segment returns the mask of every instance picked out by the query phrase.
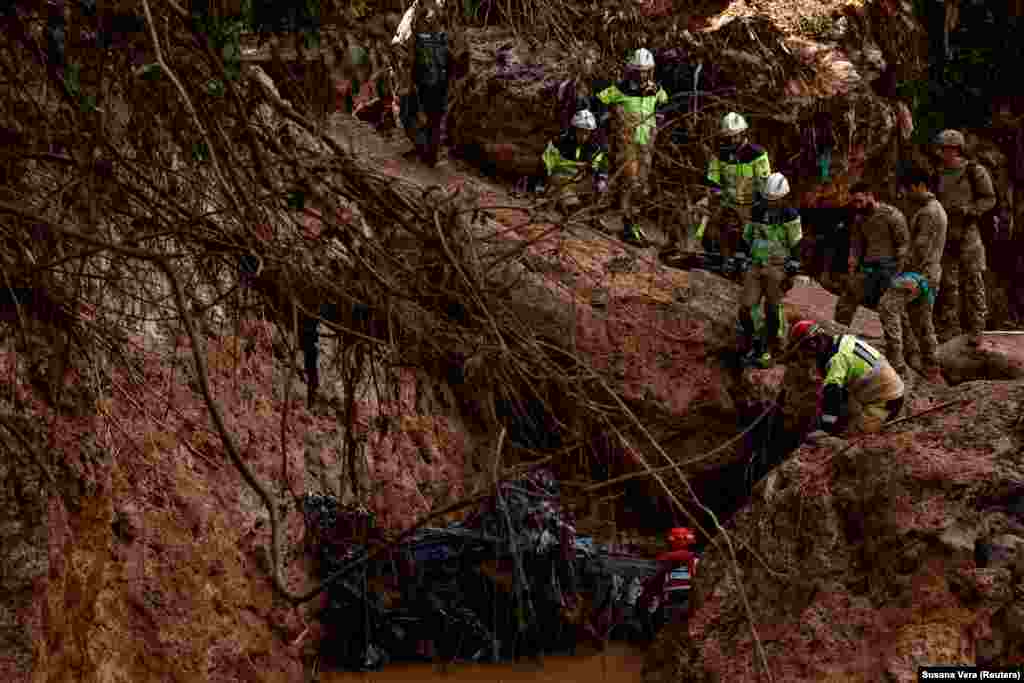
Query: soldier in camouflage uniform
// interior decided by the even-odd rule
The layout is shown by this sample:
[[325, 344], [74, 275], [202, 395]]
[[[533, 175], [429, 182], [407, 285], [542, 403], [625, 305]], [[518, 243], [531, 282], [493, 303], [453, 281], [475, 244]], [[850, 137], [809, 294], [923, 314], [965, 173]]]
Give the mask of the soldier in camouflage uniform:
[[869, 185], [859, 182], [851, 190], [851, 206], [866, 217], [856, 223], [851, 231], [851, 245], [849, 265], [851, 273], [847, 281], [847, 286], [837, 302], [834, 319], [838, 323], [848, 327], [853, 322], [858, 306], [876, 308], [881, 297], [894, 275], [902, 270], [902, 263], [908, 248], [909, 234], [905, 217], [898, 209], [876, 199]]
[[937, 356], [938, 345], [932, 318], [932, 309], [942, 270], [941, 261], [946, 239], [947, 219], [944, 209], [927, 187], [928, 175], [921, 169], [912, 169], [903, 180], [909, 198], [919, 206], [912, 217], [910, 226], [911, 244], [904, 262], [904, 270], [896, 276], [879, 303], [879, 314], [886, 341], [886, 355], [894, 370], [905, 378], [907, 369], [903, 354], [903, 321], [906, 316], [920, 345], [924, 373], [929, 382], [942, 382]]
[[948, 215], [948, 230], [942, 266], [939, 304], [936, 316], [939, 338], [944, 341], [961, 334], [960, 307], [961, 285], [965, 299], [963, 305], [967, 319], [968, 344], [978, 347], [986, 323], [987, 309], [984, 275], [986, 268], [986, 254], [978, 226], [978, 218], [996, 206], [997, 200], [991, 177], [983, 166], [963, 159], [964, 137], [958, 130], [945, 130], [935, 139], [941, 154], [941, 169], [934, 181], [934, 193]]

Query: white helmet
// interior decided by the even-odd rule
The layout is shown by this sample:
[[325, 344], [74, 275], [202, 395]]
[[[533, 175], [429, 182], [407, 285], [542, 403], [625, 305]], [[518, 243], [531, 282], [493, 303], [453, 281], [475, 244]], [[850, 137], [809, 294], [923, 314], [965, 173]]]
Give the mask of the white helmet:
[[725, 115], [721, 121], [721, 134], [728, 136], [733, 136], [741, 134], [748, 129], [748, 124], [743, 116], [735, 112], [730, 112]]
[[939, 133], [935, 139], [935, 143], [940, 146], [952, 146], [963, 150], [966, 144], [965, 139], [962, 133], [956, 130], [948, 129]]
[[772, 200], [780, 199], [786, 196], [790, 193], [790, 187], [787, 179], [782, 173], [776, 172], [768, 176], [764, 186], [763, 195], [765, 199]]
[[574, 127], [592, 131], [597, 129], [596, 119], [592, 113], [586, 109], [582, 109], [575, 113], [571, 121], [571, 125]]
[[635, 51], [630, 58], [627, 63], [628, 66], [639, 69], [653, 69], [655, 66], [655, 61], [652, 53], [645, 48], [640, 48]]

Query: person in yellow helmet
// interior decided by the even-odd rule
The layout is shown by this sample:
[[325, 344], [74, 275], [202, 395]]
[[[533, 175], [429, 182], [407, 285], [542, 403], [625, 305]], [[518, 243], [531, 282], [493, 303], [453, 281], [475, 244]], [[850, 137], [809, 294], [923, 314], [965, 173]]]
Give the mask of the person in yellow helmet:
[[725, 256], [732, 256], [739, 231], [750, 219], [754, 198], [763, 191], [764, 183], [772, 172], [767, 151], [762, 147], [749, 141], [747, 132], [749, 127], [745, 118], [736, 112], [728, 112], [721, 121], [720, 132], [724, 139], [716, 156], [710, 160], [705, 180], [710, 187], [714, 201], [710, 208], [711, 216], [700, 224], [696, 231], [696, 241], [703, 243], [704, 250], [721, 252]]
[[654, 80], [655, 61], [651, 52], [643, 47], [633, 53], [627, 65], [627, 78], [601, 91], [597, 96], [600, 101], [611, 108], [613, 115], [618, 122], [618, 134], [613, 138], [612, 151], [616, 173], [621, 172], [623, 185], [620, 194], [620, 208], [623, 213], [623, 228], [622, 239], [628, 243], [643, 245], [647, 243], [646, 237], [638, 225], [638, 213], [635, 206], [636, 198], [645, 190], [651, 164], [656, 127], [655, 111], [657, 106], [668, 102], [668, 95]]
[[905, 388], [903, 381], [881, 353], [856, 336], [847, 334], [836, 336], [829, 334], [815, 321], [804, 320], [792, 325], [788, 354], [799, 358], [814, 358], [820, 374], [824, 376], [824, 383], [821, 430], [830, 435], [879, 432], [885, 423], [896, 418], [903, 407]]

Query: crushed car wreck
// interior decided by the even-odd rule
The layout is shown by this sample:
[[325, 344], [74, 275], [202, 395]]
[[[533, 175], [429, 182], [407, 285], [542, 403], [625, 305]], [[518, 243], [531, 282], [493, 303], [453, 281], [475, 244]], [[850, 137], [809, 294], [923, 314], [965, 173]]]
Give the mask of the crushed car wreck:
[[573, 515], [560, 504], [558, 483], [547, 470], [537, 470], [516, 481], [499, 483], [494, 494], [459, 522], [443, 528], [420, 528], [401, 542], [369, 558], [372, 549], [386, 543], [368, 511], [344, 507], [333, 497], [307, 493], [302, 502], [310, 541], [315, 544], [320, 574], [326, 578], [346, 567], [356, 567], [329, 585], [326, 606], [319, 615], [326, 629], [320, 652], [325, 665], [354, 670], [374, 669], [392, 661], [494, 661], [574, 651], [578, 643], [588, 642], [602, 648], [609, 639], [649, 640], [668, 621], [684, 618], [696, 556], [685, 548], [696, 541], [688, 529], [673, 529], [669, 536], [670, 550], [651, 560], [628, 548], [597, 543], [593, 538], [577, 536]]

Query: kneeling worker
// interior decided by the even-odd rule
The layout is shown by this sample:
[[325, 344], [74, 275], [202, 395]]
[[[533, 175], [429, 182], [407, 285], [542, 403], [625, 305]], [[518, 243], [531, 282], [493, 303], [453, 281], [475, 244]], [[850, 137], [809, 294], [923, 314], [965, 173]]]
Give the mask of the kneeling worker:
[[579, 205], [581, 201], [579, 195], [603, 191], [607, 185], [608, 161], [606, 150], [593, 139], [597, 124], [594, 116], [587, 108], [576, 112], [571, 122], [572, 129], [564, 132], [558, 139], [549, 142], [542, 158], [550, 186], [557, 195], [559, 208], [567, 211]]
[[789, 352], [800, 357], [814, 357], [818, 370], [824, 377], [824, 390], [821, 428], [824, 432], [834, 435], [844, 432], [853, 434], [878, 432], [883, 425], [898, 415], [904, 405], [904, 383], [882, 354], [854, 335], [830, 335], [814, 321], [804, 320], [795, 324], [791, 330]]

